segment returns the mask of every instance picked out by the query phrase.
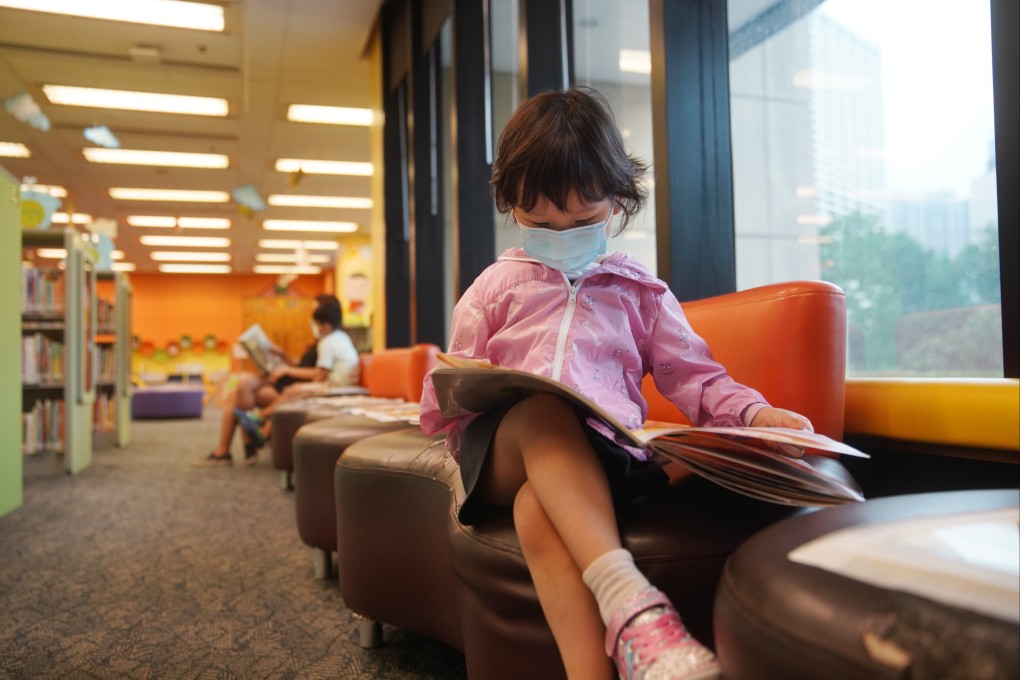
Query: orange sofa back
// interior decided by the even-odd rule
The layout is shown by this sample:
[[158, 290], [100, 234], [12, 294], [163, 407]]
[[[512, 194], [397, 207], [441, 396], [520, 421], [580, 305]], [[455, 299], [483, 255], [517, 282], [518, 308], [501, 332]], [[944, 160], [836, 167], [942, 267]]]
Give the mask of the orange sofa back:
[[362, 384], [368, 391], [371, 396], [389, 398], [400, 398], [410, 402], [418, 402], [421, 397], [424, 375], [436, 365], [440, 348], [433, 344], [422, 343], [405, 348], [390, 348], [368, 354], [362, 355]]
[[[694, 331], [706, 340], [716, 360], [723, 364], [734, 379], [761, 392], [771, 405], [800, 413], [812, 421], [815, 431], [842, 440], [845, 406], [846, 319], [844, 294], [836, 285], [820, 281], [796, 281], [768, 285], [734, 293], [683, 303], [683, 309]], [[689, 422], [674, 405], [659, 394], [650, 375], [645, 377], [642, 392], [649, 404], [649, 419], [671, 422]]]

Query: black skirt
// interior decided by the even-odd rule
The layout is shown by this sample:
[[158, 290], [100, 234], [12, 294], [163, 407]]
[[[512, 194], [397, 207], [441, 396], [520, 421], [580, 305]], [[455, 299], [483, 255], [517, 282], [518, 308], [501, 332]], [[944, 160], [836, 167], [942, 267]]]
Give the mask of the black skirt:
[[[668, 487], [668, 475], [658, 462], [650, 460], [644, 461], [637, 459], [625, 449], [605, 437], [586, 423], [582, 423], [583, 430], [605, 470], [611, 493], [616, 502], [625, 501]], [[461, 439], [459, 461], [462, 480], [467, 496], [458, 513], [459, 522], [467, 525], [474, 524], [490, 512], [501, 509], [491, 507], [474, 491], [480, 477], [496, 431], [501, 421], [512, 405], [477, 416], [466, 428]]]

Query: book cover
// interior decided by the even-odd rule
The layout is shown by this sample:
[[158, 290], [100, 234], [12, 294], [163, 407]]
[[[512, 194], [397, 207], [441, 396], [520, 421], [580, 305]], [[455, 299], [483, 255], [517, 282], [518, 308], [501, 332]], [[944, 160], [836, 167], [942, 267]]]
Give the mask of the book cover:
[[255, 322], [239, 336], [238, 344], [244, 349], [258, 369], [267, 375], [272, 373], [275, 369], [286, 364], [284, 360], [259, 324]]
[[614, 431], [620, 444], [649, 449], [655, 457], [678, 464], [726, 488], [768, 502], [797, 506], [825, 506], [865, 500], [859, 486], [837, 458], [841, 455], [868, 457], [864, 452], [820, 434], [787, 428], [658, 426], [631, 431], [592, 401], [551, 378], [496, 366], [483, 362], [443, 354], [438, 357], [445, 364], [431, 372], [440, 411], [448, 417], [484, 412], [519, 400], [532, 394], [544, 392], [555, 394], [572, 404], [581, 415], [599, 420]]

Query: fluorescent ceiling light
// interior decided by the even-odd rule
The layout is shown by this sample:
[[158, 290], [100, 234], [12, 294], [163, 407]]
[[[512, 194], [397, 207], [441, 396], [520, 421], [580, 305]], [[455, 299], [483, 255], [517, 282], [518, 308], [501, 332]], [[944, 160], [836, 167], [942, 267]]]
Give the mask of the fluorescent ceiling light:
[[155, 261], [174, 262], [228, 262], [232, 256], [228, 253], [212, 252], [163, 251], [153, 251], [150, 255], [151, 259]]
[[335, 241], [309, 240], [264, 239], [258, 240], [258, 247], [266, 249], [277, 249], [296, 250], [300, 248], [307, 250], [337, 250], [339, 247], [339, 243]]
[[371, 109], [359, 108], [324, 106], [292, 104], [288, 108], [287, 117], [289, 121], [338, 125], [371, 126], [373, 118]]
[[69, 217], [66, 212], [54, 212], [51, 218], [51, 223], [62, 224], [66, 224], [69, 222], [76, 224], [90, 224], [92, 221], [92, 215], [81, 213], [74, 213]]
[[225, 248], [230, 246], [231, 242], [229, 238], [217, 237], [194, 237], [172, 236], [144, 235], [139, 238], [141, 244], [150, 246], [169, 247], [192, 247]]
[[196, 273], [219, 274], [226, 274], [232, 271], [230, 265], [204, 264], [159, 264], [158, 271], [165, 273]]
[[66, 250], [62, 248], [38, 248], [35, 252], [38, 257], [46, 259], [64, 259], [66, 256]]
[[90, 0], [86, 3], [79, 0], [0, 0], [0, 7], [109, 20], [212, 31], [223, 31], [225, 27], [223, 6], [202, 3], [170, 0]]
[[126, 262], [116, 262], [112, 264], [112, 271], [136, 271], [136, 266], [134, 263]]
[[30, 150], [24, 144], [12, 142], [0, 142], [0, 157], [23, 158], [29, 158], [31, 155]]
[[227, 192], [220, 191], [174, 190], [114, 187], [109, 189], [109, 194], [112, 198], [121, 200], [161, 201], [214, 203], [226, 203], [231, 199]]
[[254, 273], [261, 274], [320, 274], [322, 270], [319, 266], [276, 265], [254, 265], [253, 268]]
[[67, 192], [65, 188], [60, 186], [35, 184], [31, 185], [25, 184], [21, 184], [20, 189], [23, 192], [32, 190], [31, 191], [39, 193], [48, 194], [55, 197], [64, 198], [67, 196]]
[[325, 221], [294, 220], [266, 219], [263, 223], [263, 228], [268, 231], [296, 231], [330, 233], [352, 233], [357, 231], [358, 226], [355, 222]]
[[[255, 257], [256, 261], [266, 263], [297, 263], [297, 253], [257, 253]], [[330, 257], [326, 255], [312, 254], [306, 254], [303, 259], [310, 264], [316, 263], [321, 264], [330, 262]]]
[[373, 164], [367, 162], [331, 161], [300, 159], [278, 159], [275, 166], [276, 171], [289, 173], [300, 172], [308, 174], [320, 174], [366, 176], [371, 176], [373, 172]]
[[124, 259], [125, 255], [123, 251], [119, 250], [113, 250], [110, 254], [111, 260], [120, 260]]
[[194, 96], [91, 88], [46, 84], [41, 87], [52, 104], [110, 109], [225, 117], [228, 113], [227, 99]]
[[128, 224], [135, 227], [172, 228], [176, 227], [194, 229], [227, 229], [231, 227], [231, 221], [226, 218], [198, 217], [152, 216], [143, 216], [133, 215], [126, 218]]
[[618, 67], [621, 72], [633, 73], [647, 75], [651, 73], [651, 67], [650, 52], [645, 50], [638, 50], [620, 49], [618, 56]]
[[362, 208], [367, 209], [373, 206], [372, 198], [358, 197], [318, 196], [308, 195], [274, 194], [268, 197], [268, 204], [274, 206], [297, 207], [344, 208]]
[[175, 167], [222, 169], [229, 167], [229, 160], [226, 155], [218, 154], [175, 152], [89, 147], [82, 149], [84, 156], [89, 162], [115, 164]]

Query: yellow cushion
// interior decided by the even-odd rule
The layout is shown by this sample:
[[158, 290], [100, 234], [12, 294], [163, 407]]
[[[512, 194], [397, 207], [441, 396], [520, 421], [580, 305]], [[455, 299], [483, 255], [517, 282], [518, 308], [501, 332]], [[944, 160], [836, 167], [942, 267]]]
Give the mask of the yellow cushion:
[[1011, 379], [847, 379], [845, 433], [879, 436], [902, 440], [958, 446], [1020, 451], [1020, 382]]

